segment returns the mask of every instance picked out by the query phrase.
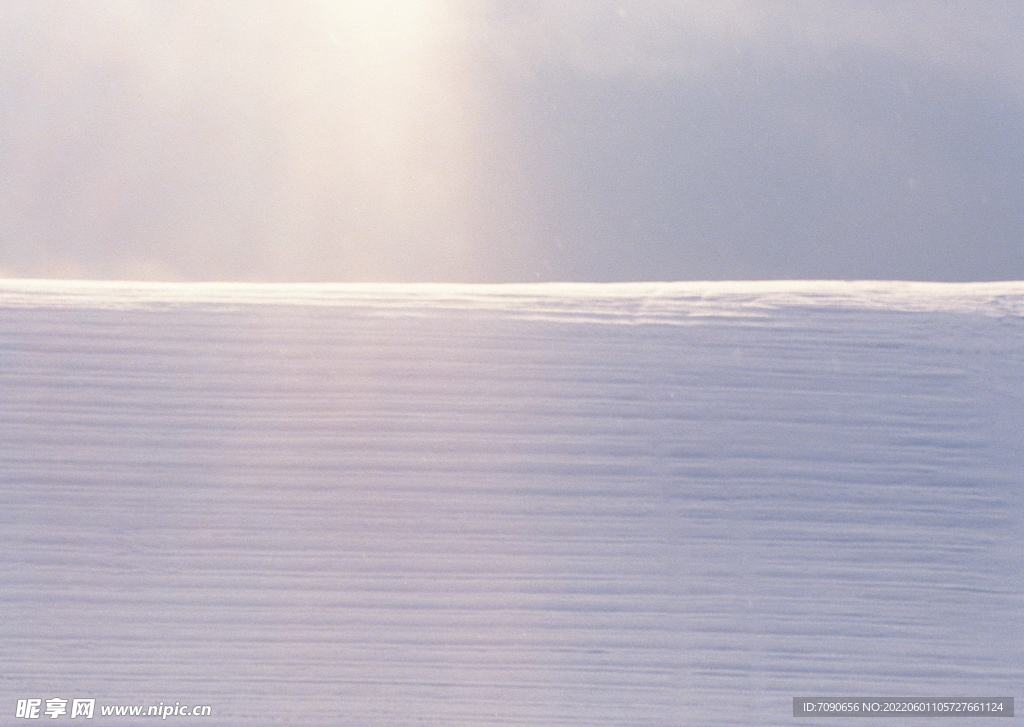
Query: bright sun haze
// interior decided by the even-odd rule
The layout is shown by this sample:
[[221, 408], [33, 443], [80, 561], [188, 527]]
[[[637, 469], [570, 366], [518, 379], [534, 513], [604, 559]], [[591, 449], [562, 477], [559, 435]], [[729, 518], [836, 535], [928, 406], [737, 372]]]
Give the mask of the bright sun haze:
[[[338, 173], [331, 165], [343, 162], [347, 169], [352, 195], [358, 200], [352, 217], [338, 226], [339, 244], [348, 254], [349, 277], [368, 279], [416, 279], [425, 273], [468, 280], [480, 274], [478, 254], [470, 238], [473, 177], [479, 163], [474, 107], [456, 37], [457, 21], [445, 0], [337, 0], [323, 3], [328, 37], [338, 48], [338, 59], [346, 71], [338, 126], [326, 124], [313, 112], [307, 120], [315, 132], [298, 139], [301, 157], [313, 167], [301, 173], [324, 177], [314, 196], [329, 199]], [[339, 150], [339, 156], [323, 156], [323, 148]]]
[[6, 0], [0, 4], [0, 277], [245, 282], [616, 282], [708, 280], [896, 280], [960, 282], [1024, 279], [1024, 81], [1024, 17], [995, 0], [953, 4], [939, 0], [776, 2], [772, 0], [583, 2], [571, 0], [110, 0]]

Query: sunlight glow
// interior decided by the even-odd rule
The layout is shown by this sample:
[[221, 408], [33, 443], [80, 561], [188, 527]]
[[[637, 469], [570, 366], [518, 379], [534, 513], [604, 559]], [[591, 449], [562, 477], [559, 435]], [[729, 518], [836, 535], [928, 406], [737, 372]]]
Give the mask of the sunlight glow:
[[[378, 259], [382, 250], [364, 249], [365, 278], [394, 274], [396, 270], [426, 260], [460, 278], [474, 277], [480, 261], [470, 242], [472, 180], [479, 161], [471, 83], [459, 61], [462, 51], [457, 33], [459, 19], [445, 0], [335, 0], [323, 3], [329, 39], [337, 45], [346, 80], [341, 109], [344, 161], [362, 204], [358, 215], [364, 228], [355, 233], [383, 244], [392, 260]], [[363, 248], [360, 240], [342, 240], [346, 248]], [[402, 270], [402, 277], [416, 277], [415, 271]]]

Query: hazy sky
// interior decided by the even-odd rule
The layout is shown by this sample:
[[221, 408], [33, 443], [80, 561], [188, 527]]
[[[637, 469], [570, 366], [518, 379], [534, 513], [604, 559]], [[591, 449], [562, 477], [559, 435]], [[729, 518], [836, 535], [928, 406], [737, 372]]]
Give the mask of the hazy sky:
[[883, 278], [950, 280], [1024, 279], [1024, 3], [987, 1], [819, 0], [6, 0], [0, 4], [0, 276], [282, 281], [385, 280], [483, 281], [780, 278]]

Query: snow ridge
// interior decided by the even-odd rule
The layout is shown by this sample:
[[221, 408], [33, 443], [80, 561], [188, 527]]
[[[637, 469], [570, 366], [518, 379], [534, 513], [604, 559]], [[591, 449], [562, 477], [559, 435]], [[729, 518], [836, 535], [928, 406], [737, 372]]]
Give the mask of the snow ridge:
[[1017, 696], [1024, 681], [1024, 328], [1022, 283], [969, 284], [788, 282], [467, 286], [168, 284], [4, 280], [0, 285], [0, 706], [13, 710], [18, 698], [96, 698], [99, 704], [210, 704], [216, 725], [677, 727], [681, 725], [791, 725], [793, 696]]

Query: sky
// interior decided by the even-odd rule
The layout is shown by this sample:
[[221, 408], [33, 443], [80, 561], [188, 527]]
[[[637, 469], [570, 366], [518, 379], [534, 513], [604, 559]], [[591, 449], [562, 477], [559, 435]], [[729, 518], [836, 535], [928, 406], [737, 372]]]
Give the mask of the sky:
[[769, 279], [895, 279], [951, 281], [1024, 280], [1024, 3], [917, 0], [263, 0], [7, 0], [0, 5], [0, 276], [151, 280], [496, 282]]

